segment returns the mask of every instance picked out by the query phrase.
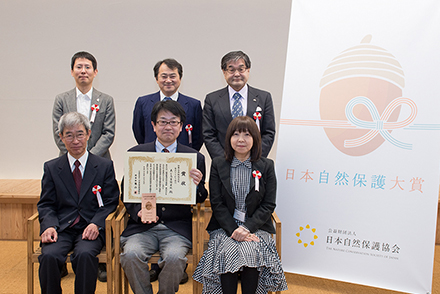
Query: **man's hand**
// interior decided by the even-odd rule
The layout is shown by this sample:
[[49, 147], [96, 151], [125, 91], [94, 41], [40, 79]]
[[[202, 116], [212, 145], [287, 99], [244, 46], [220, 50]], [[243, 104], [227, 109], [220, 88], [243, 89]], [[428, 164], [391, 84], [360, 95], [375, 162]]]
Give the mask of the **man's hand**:
[[[156, 223], [159, 219], [158, 215], [157, 217], [156, 215], [156, 221], [146, 221], [148, 222], [141, 221], [144, 223], [150, 224], [152, 223]], [[140, 210], [137, 215], [138, 215], [138, 217], [142, 219], [142, 210]]]
[[51, 228], [47, 228], [41, 235], [41, 239], [42, 243], [52, 243], [57, 242], [58, 236], [56, 229], [53, 227], [49, 227]]
[[193, 182], [197, 185], [199, 184], [203, 176], [202, 172], [199, 170], [194, 168], [190, 170], [190, 176], [193, 180]]
[[98, 225], [91, 223], [84, 229], [82, 236], [82, 239], [87, 240], [94, 240], [98, 237], [99, 233]]

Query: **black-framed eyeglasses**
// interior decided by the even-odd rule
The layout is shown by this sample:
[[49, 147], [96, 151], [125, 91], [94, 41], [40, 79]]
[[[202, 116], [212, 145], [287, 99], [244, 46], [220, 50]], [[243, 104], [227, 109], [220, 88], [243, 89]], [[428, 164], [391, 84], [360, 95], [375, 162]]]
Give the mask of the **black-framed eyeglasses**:
[[86, 134], [82, 133], [78, 133], [80, 134], [75, 134], [77, 135], [71, 134], [63, 135], [63, 139], [64, 139], [69, 142], [73, 141], [75, 138], [80, 141], [84, 139], [86, 136]]
[[225, 70], [230, 74], [234, 74], [237, 70], [239, 73], [243, 73], [248, 69], [246, 68], [248, 67], [243, 66], [236, 68], [230, 67]]
[[174, 121], [157, 120], [159, 121], [155, 122], [160, 126], [165, 126], [169, 124], [169, 125], [173, 126], [177, 126], [182, 123], [179, 121], [172, 120]]

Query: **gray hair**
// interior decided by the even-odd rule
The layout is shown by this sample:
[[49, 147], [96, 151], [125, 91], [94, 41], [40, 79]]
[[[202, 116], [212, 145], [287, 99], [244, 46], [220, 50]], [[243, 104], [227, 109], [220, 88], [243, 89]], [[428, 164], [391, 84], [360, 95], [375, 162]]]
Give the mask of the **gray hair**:
[[70, 112], [61, 116], [58, 126], [59, 133], [62, 134], [64, 130], [67, 126], [67, 128], [73, 127], [79, 125], [83, 125], [87, 133], [88, 133], [91, 128], [90, 122], [86, 116], [80, 113], [76, 112]]
[[250, 59], [248, 55], [241, 51], [232, 51], [228, 53], [221, 59], [221, 68], [224, 72], [227, 68], [227, 64], [231, 61], [237, 61], [243, 58], [246, 68], [251, 68], [251, 63]]

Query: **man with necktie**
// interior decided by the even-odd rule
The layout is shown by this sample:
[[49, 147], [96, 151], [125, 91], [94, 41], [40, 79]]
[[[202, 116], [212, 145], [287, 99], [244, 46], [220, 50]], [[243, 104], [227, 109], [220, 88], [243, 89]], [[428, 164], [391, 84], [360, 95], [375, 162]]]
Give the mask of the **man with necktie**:
[[269, 92], [251, 87], [247, 83], [249, 76], [251, 66], [251, 62], [247, 54], [241, 51], [232, 51], [223, 56], [221, 63], [221, 67], [223, 74], [228, 86], [222, 89], [213, 92], [207, 95], [205, 99], [203, 111], [203, 135], [205, 145], [212, 159], [219, 156], [224, 156], [224, 148], [226, 131], [232, 119], [238, 116], [248, 116], [254, 119], [260, 129], [262, 140], [262, 156], [267, 157], [274, 142], [276, 130], [273, 103], [272, 98]]
[[75, 282], [75, 293], [94, 293], [96, 288], [96, 282], [98, 271], [98, 255], [105, 243], [105, 220], [108, 215], [115, 210], [118, 204], [119, 188], [115, 175], [113, 164], [111, 160], [97, 156], [86, 150], [87, 144], [91, 134], [90, 122], [87, 117], [77, 112], [70, 112], [61, 117], [58, 128], [60, 139], [66, 148], [67, 153], [44, 164], [44, 170], [41, 195], [37, 207], [39, 215], [42, 252], [39, 258], [40, 265], [39, 270], [41, 293], [61, 293], [61, 270], [69, 251], [73, 250], [71, 257], [72, 267], [76, 275]]
[[199, 151], [203, 144], [202, 127], [202, 112], [201, 101], [182, 94], [178, 92], [183, 74], [183, 68], [181, 64], [174, 59], [165, 59], [156, 63], [153, 69], [155, 78], [160, 90], [155, 93], [140, 97], [137, 99], [133, 115], [133, 122], [132, 127], [135, 138], [138, 144], [148, 143], [154, 141], [157, 137], [151, 124], [151, 112], [155, 104], [159, 101], [173, 100], [179, 102], [183, 108], [186, 114], [186, 119], [183, 123], [183, 129], [177, 139], [179, 143], [193, 148]]
[[[54, 140], [59, 150], [60, 156], [67, 152], [66, 148], [59, 136], [58, 124], [61, 116], [66, 113], [71, 112], [78, 112], [84, 114], [89, 120], [91, 124], [91, 135], [88, 144], [87, 149], [90, 153], [110, 159], [111, 158], [109, 149], [114, 140], [115, 132], [115, 118], [114, 101], [112, 97], [93, 88], [93, 81], [98, 72], [96, 58], [88, 52], [81, 51], [74, 54], [71, 60], [71, 74], [74, 79], [76, 84], [76, 88], [60, 94], [56, 96], [53, 107], [52, 119]], [[106, 267], [105, 263], [99, 265], [98, 279], [102, 282], [106, 282], [107, 278]], [[68, 274], [65, 264], [62, 271], [63, 278]]]
[[[156, 222], [141, 222], [141, 204], [124, 202], [123, 197], [121, 198], [130, 216], [125, 230], [121, 235], [121, 263], [133, 292], [137, 294], [152, 294], [151, 277], [148, 273], [149, 271], [148, 261], [155, 252], [160, 251], [161, 258], [158, 264], [161, 270], [158, 276], [160, 294], [171, 294], [177, 292], [186, 266], [186, 254], [192, 246], [192, 214], [190, 205], [172, 204], [156, 204]], [[182, 130], [185, 119], [185, 113], [182, 106], [177, 101], [158, 101], [154, 106], [151, 115], [151, 124], [158, 138], [152, 142], [138, 145], [128, 150], [138, 152], [197, 153], [197, 168], [190, 171], [190, 177], [197, 186], [196, 199], [197, 203], [203, 203], [208, 193], [204, 186], [205, 172], [205, 163], [204, 156], [196, 150], [178, 142], [177, 138]]]

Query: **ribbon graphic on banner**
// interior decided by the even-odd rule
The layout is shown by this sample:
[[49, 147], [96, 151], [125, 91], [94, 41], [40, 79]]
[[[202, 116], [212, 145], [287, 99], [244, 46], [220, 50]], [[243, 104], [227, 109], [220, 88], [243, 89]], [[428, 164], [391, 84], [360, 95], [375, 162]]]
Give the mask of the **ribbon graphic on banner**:
[[[348, 121], [359, 128], [369, 129], [368, 133], [357, 139], [345, 140], [343, 146], [348, 148], [357, 147], [365, 144], [370, 141], [379, 134], [387, 141], [400, 148], [411, 150], [412, 148], [412, 144], [404, 143], [399, 141], [392, 137], [388, 130], [404, 128], [415, 120], [417, 113], [417, 105], [410, 99], [401, 97], [395, 99], [388, 104], [380, 117], [380, 115], [376, 107], [372, 101], [366, 97], [355, 97], [348, 102], [345, 111]], [[402, 104], [405, 104], [409, 106], [411, 111], [410, 115], [404, 120], [400, 122], [387, 122], [393, 111]], [[354, 115], [353, 110], [357, 103], [366, 106], [372, 117], [373, 121], [364, 121], [359, 119]]]
[[93, 104], [91, 107], [92, 113], [90, 121], [92, 124], [95, 121], [96, 115], [99, 110], [99, 105], [97, 104]]
[[[359, 138], [346, 140], [344, 142], [344, 147], [351, 148], [361, 146], [367, 143], [379, 134], [387, 141], [397, 147], [409, 150], [412, 150], [412, 144], [401, 142], [392, 137], [388, 130], [398, 129], [411, 130], [440, 130], [440, 124], [415, 124], [410, 126], [417, 116], [417, 106], [415, 102], [408, 98], [400, 97], [395, 99], [388, 104], [382, 114], [380, 115], [375, 105], [369, 98], [360, 96], [352, 99], [347, 103], [345, 110], [347, 121], [339, 120], [311, 120], [289, 119], [281, 119], [279, 124], [288, 125], [296, 125], [343, 129], [369, 129], [368, 133]], [[395, 109], [402, 104], [409, 105], [411, 114], [405, 120], [398, 122], [389, 122], [387, 121]], [[373, 121], [364, 121], [357, 118], [353, 113], [353, 107], [358, 104], [362, 104], [368, 109], [372, 117]]]

